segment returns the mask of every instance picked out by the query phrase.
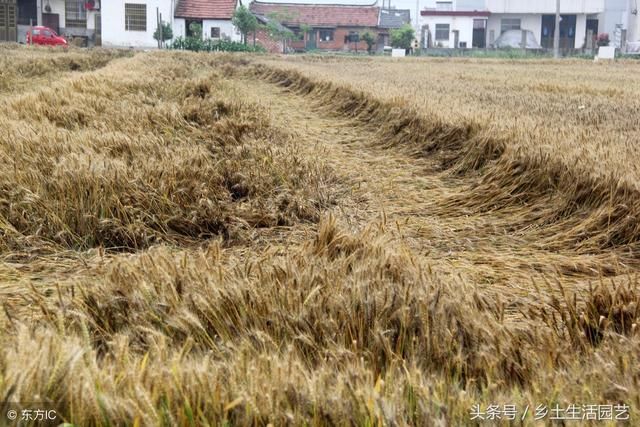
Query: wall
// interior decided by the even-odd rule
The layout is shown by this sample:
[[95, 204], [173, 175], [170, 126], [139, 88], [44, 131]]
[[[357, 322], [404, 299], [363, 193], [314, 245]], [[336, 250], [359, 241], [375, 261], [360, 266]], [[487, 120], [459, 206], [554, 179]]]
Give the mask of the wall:
[[586, 47], [586, 25], [587, 15], [581, 14], [582, 15], [577, 15], [576, 20], [575, 44], [575, 48], [579, 49], [585, 47]]
[[[86, 32], [78, 28], [66, 29], [65, 12], [65, 0], [49, 0], [49, 4], [52, 8], [50, 13], [59, 15], [59, 24], [61, 33], [69, 32], [80, 35]], [[96, 11], [87, 11], [87, 25], [86, 29], [90, 35], [95, 29], [95, 21]], [[46, 0], [42, 2], [41, 12], [45, 14], [44, 8], [47, 4]], [[105, 3], [109, 3], [109, 0], [103, 0], [100, 4]], [[39, 0], [38, 6], [40, 6], [40, 2]], [[41, 16], [38, 17], [41, 21]]]
[[[152, 37], [157, 27], [156, 7], [158, 7], [164, 22], [173, 22], [173, 1], [163, 0], [104, 0], [101, 2], [102, 22], [102, 42], [103, 46], [121, 47], [141, 47], [152, 48], [157, 47], [157, 41]], [[147, 4], [147, 32], [135, 31], [125, 31], [125, 18], [124, 3]]]
[[[531, 13], [548, 14], [555, 13], [556, 7], [556, 0], [486, 0], [488, 9], [493, 13]], [[599, 13], [604, 11], [604, 4], [605, 0], [561, 0], [561, 14]]]
[[501, 20], [504, 18], [521, 18], [521, 29], [532, 31], [537, 42], [540, 43], [542, 28], [542, 14], [493, 14], [489, 17], [487, 31], [487, 45], [489, 46], [491, 42], [491, 31], [494, 31], [494, 42], [501, 34]]
[[[270, 53], [278, 54], [283, 53], [283, 43], [281, 42], [275, 41], [271, 38], [269, 36], [265, 30], [258, 30], [255, 34], [256, 43], [263, 47]], [[248, 43], [252, 45], [254, 38], [254, 34], [248, 34]]]
[[[334, 40], [329, 42], [321, 41], [317, 41], [317, 48], [325, 50], [335, 50], [356, 51], [356, 43], [351, 43], [345, 44], [345, 37], [352, 31], [358, 32], [361, 36], [368, 31], [375, 35], [373, 37], [377, 40], [378, 32], [374, 29], [368, 29], [357, 27], [348, 28], [346, 27], [339, 27], [334, 30]], [[357, 50], [359, 51], [366, 52], [367, 48], [367, 43], [361, 40], [361, 41], [357, 43]], [[316, 33], [319, 38], [319, 29]]]
[[606, 10], [598, 15], [599, 23], [598, 33], [608, 33], [612, 39], [617, 24], [621, 24], [625, 27], [627, 27], [628, 21], [628, 15], [627, 11], [630, 1], [633, 2], [633, 0], [605, 0]]
[[[485, 10], [485, 0], [420, 0], [420, 10], [429, 9], [436, 10], [436, 2], [443, 1], [452, 1], [453, 11], [470, 11], [479, 10], [477, 11]], [[393, 0], [392, 0], [392, 4], [394, 4]], [[415, 1], [413, 3], [415, 6]]]
[[[455, 43], [455, 37], [453, 31], [458, 29], [459, 33], [459, 42], [466, 42], [468, 48], [472, 48], [473, 34], [473, 17], [431, 16], [420, 16], [420, 22], [421, 26], [425, 25], [429, 25], [429, 31], [431, 35], [432, 44], [435, 48], [439, 42], [445, 48], [456, 48]], [[445, 41], [435, 40], [435, 32], [436, 24], [450, 24], [449, 40]], [[474, 19], [482, 19], [478, 17]]]
[[[640, 13], [635, 15], [630, 15], [630, 22], [628, 32], [628, 41], [635, 42], [640, 42]], [[640, 8], [640, 1], [639, 6]]]
[[[501, 19], [506, 18], [521, 18], [521, 29], [532, 31], [537, 42], [541, 44], [542, 20], [542, 15], [536, 14], [496, 14], [490, 16], [487, 31], [487, 37], [490, 37], [491, 30], [495, 30], [495, 36], [494, 40], [500, 36], [501, 26]], [[577, 49], [582, 48], [585, 42], [586, 32], [586, 23], [587, 15], [583, 14], [578, 14], [576, 18], [575, 48]], [[490, 42], [488, 38], [488, 45]]]

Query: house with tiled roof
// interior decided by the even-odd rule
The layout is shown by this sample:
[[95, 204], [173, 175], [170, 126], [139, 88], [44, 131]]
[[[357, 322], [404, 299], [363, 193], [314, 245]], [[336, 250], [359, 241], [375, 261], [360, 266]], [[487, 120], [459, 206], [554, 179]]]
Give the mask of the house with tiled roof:
[[173, 25], [174, 36], [193, 36], [192, 32], [193, 24], [198, 24], [202, 30], [202, 34], [204, 38], [218, 39], [222, 38], [236, 41], [240, 41], [241, 37], [240, 33], [233, 25], [231, 21], [235, 10], [240, 4], [238, 0], [178, 0], [174, 15], [174, 27]]
[[290, 42], [289, 47], [294, 50], [329, 50], [366, 51], [367, 46], [360, 36], [366, 32], [372, 32], [377, 39], [378, 30], [379, 8], [374, 1], [371, 5], [334, 5], [287, 3], [274, 3], [258, 1], [253, 1], [248, 8], [260, 19], [275, 19], [281, 24], [290, 29], [296, 34], [296, 40]]
[[[101, 22], [100, 29], [102, 44], [106, 46], [134, 47], [153, 48], [159, 46], [153, 36], [158, 26], [158, 18], [161, 17], [162, 21], [171, 25], [174, 37], [181, 37], [190, 36], [195, 23], [200, 25], [203, 38], [224, 38], [239, 41], [240, 35], [231, 22], [234, 11], [240, 5], [240, 0], [112, 0], [106, 1], [102, 0], [100, 10]], [[85, 0], [78, 0], [78, 10], [83, 10]], [[75, 0], [64, 0], [70, 4]], [[56, 1], [62, 0], [51, 0], [52, 5]]]

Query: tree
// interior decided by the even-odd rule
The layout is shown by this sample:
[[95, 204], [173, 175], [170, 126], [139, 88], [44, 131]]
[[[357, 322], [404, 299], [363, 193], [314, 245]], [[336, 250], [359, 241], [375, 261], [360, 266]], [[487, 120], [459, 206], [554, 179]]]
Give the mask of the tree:
[[400, 28], [391, 30], [391, 43], [393, 47], [398, 48], [405, 49], [410, 49], [413, 41], [415, 32], [413, 28], [409, 24], [405, 24]]
[[306, 24], [302, 23], [304, 24], [300, 24], [300, 28], [301, 32], [300, 36], [300, 40], [304, 40], [306, 34], [308, 34], [312, 31], [312, 27], [310, 25]]
[[370, 31], [366, 31], [362, 36], [362, 39], [366, 42], [367, 46], [367, 51], [370, 55], [372, 53], [375, 42], [376, 42], [375, 37]]
[[235, 27], [241, 32], [244, 44], [247, 44], [247, 38], [248, 34], [257, 30], [258, 26], [258, 22], [256, 18], [246, 6], [243, 5], [235, 10], [232, 18], [232, 22]]
[[170, 23], [163, 21], [160, 26], [157, 27], [153, 35], [153, 38], [158, 41], [162, 44], [167, 41], [173, 38], [172, 28]]
[[286, 27], [280, 23], [290, 18], [285, 14], [272, 13], [268, 15], [269, 20], [265, 28], [270, 38], [276, 41], [283, 43], [283, 53], [286, 53], [286, 48], [287, 42], [296, 39], [296, 35], [293, 31]]
[[200, 40], [202, 40], [202, 26], [200, 23], [196, 22], [191, 22], [189, 26], [189, 30], [192, 38]]

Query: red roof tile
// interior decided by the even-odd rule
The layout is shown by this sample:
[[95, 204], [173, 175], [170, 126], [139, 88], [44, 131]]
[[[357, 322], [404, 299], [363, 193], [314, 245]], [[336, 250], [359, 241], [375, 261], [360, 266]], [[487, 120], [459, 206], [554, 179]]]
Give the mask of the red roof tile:
[[237, 0], [179, 0], [175, 13], [175, 17], [182, 18], [215, 19], [231, 19], [236, 6]]
[[362, 27], [376, 27], [378, 23], [379, 8], [371, 6], [322, 5], [284, 4], [264, 3], [253, 1], [250, 6], [251, 11], [258, 15], [268, 16], [274, 13], [285, 16], [282, 23], [289, 26], [304, 24], [316, 27], [320, 27], [324, 26], [331, 27], [345, 26]]

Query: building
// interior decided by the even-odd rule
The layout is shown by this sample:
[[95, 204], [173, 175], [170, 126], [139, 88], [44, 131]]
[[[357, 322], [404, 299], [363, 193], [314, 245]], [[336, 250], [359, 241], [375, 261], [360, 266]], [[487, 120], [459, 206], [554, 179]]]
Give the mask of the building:
[[360, 37], [364, 32], [369, 31], [377, 37], [377, 29], [379, 14], [379, 9], [374, 3], [368, 6], [270, 3], [254, 1], [250, 5], [250, 10], [256, 15], [276, 20], [286, 27], [292, 30], [298, 40], [293, 40], [288, 47], [294, 50], [350, 50], [366, 51], [367, 45]]
[[102, 12], [103, 20], [103, 35], [102, 40], [104, 46], [125, 46], [151, 48], [157, 47], [157, 42], [153, 37], [156, 30], [159, 15], [163, 21], [171, 24], [174, 38], [192, 36], [193, 23], [200, 25], [203, 38], [240, 40], [240, 35], [231, 22], [234, 11], [239, 5], [238, 0], [117, 0], [104, 3]]
[[15, 0], [0, 0], [0, 42], [5, 41], [16, 41], [17, 37], [17, 8]]
[[431, 5], [420, 12], [420, 26], [421, 46], [428, 48], [436, 47], [447, 48], [485, 48], [487, 43], [487, 29], [490, 12], [482, 7], [475, 9], [469, 8], [480, 5], [472, 2], [462, 3], [467, 9], [460, 8], [451, 1], [436, 1], [429, 4]]
[[390, 30], [397, 29], [407, 24], [411, 25], [411, 13], [409, 9], [389, 9], [381, 8], [380, 13], [378, 27], [378, 38], [377, 49], [381, 50], [386, 46], [390, 46]]
[[287, 46], [284, 40], [278, 40], [271, 37], [265, 27], [268, 25], [273, 25], [279, 32], [283, 33], [287, 31], [288, 29], [278, 22], [266, 16], [255, 14], [259, 24], [263, 28], [260, 28], [256, 31], [248, 35], [248, 40], [253, 42], [254, 44], [262, 46], [267, 52], [277, 54], [282, 53], [286, 53]]
[[605, 0], [605, 10], [598, 15], [599, 23], [598, 33], [608, 33], [613, 46], [621, 49], [623, 42], [623, 37], [625, 42], [636, 43], [640, 42], [639, 11], [640, 0]]
[[[428, 1], [426, 6], [420, 11], [420, 29], [424, 36], [423, 46], [428, 47], [466, 48], [473, 47], [491, 47], [496, 39], [504, 32], [510, 30], [529, 30], [543, 48], [553, 48], [556, 6], [556, 0], [539, 0], [534, 2], [527, 0], [458, 0], [456, 1]], [[561, 0], [560, 47], [565, 50], [585, 48], [587, 35], [590, 30], [594, 35], [598, 33], [598, 16], [605, 11], [605, 0]]]
[[[59, 34], [63, 35], [68, 39], [77, 39], [84, 45], [100, 44], [101, 18], [100, 12], [101, 0], [17, 0], [18, 13], [17, 20], [17, 41], [24, 41], [29, 25], [43, 25], [51, 28]], [[112, 3], [108, 1], [104, 3]]]
[[199, 24], [202, 29], [203, 38], [218, 39], [227, 39], [235, 41], [240, 41], [241, 35], [232, 23], [233, 14], [235, 10], [241, 4], [236, 0], [179, 0], [174, 15], [175, 19], [173, 25], [174, 37], [183, 36], [192, 36], [190, 29], [192, 23]]
[[[556, 6], [556, 0], [538, 0], [534, 2], [527, 0], [486, 0], [487, 10], [491, 13], [488, 22], [488, 43], [490, 44], [505, 31], [514, 29], [531, 31], [538, 39], [539, 44], [544, 48], [553, 48]], [[598, 15], [604, 11], [605, 0], [563, 0], [561, 4], [560, 41], [560, 48], [564, 50], [579, 49], [586, 46], [586, 37], [589, 30], [597, 34], [598, 22]]]

